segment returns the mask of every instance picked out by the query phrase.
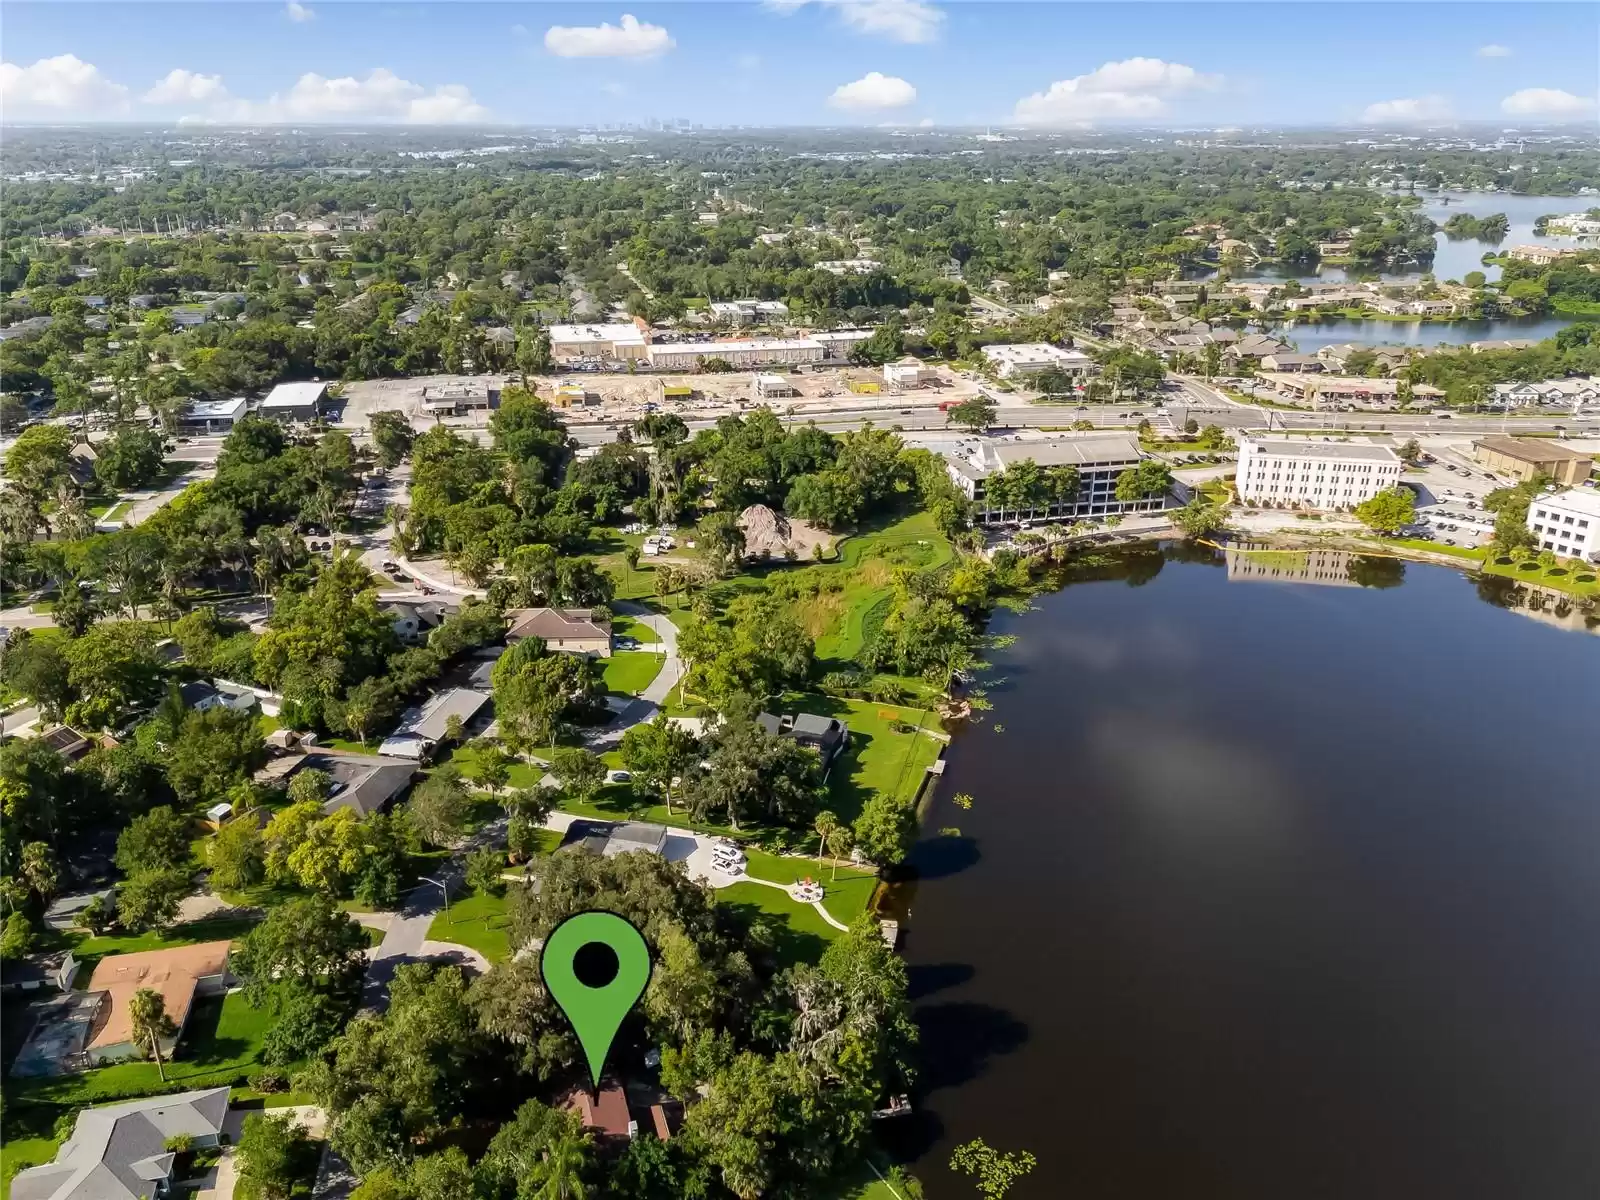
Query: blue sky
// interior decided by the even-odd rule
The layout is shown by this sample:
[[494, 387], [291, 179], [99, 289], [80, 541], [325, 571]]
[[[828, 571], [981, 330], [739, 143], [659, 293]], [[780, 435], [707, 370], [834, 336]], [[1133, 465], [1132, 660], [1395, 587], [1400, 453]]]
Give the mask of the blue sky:
[[681, 118], [710, 125], [1009, 124], [1071, 128], [1125, 123], [1183, 125], [1481, 121], [1520, 127], [1559, 120], [1594, 120], [1600, 72], [1600, 8], [1587, 4], [1470, 3], [1023, 4], [994, 0], [768, 0], [764, 3], [592, 4], [327, 2], [45, 3], [6, 0], [0, 98], [4, 119], [249, 122], [578, 124]]

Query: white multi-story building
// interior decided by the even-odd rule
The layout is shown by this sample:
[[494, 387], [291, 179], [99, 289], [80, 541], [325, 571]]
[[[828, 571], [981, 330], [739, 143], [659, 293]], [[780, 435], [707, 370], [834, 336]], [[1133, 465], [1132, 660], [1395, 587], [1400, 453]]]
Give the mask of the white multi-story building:
[[1029, 344], [989, 345], [983, 347], [983, 354], [1000, 378], [1007, 379], [1031, 375], [1052, 368], [1062, 371], [1073, 378], [1085, 378], [1093, 372], [1095, 365], [1092, 359], [1081, 351], [1064, 349], [1047, 343], [1027, 343]]
[[1568, 406], [1577, 411], [1600, 405], [1600, 379], [1573, 377], [1537, 382], [1500, 383], [1493, 385], [1491, 402], [1498, 406], [1515, 408], [1535, 405]]
[[611, 358], [626, 360], [638, 360], [647, 357], [648, 339], [640, 328], [632, 323], [590, 325], [553, 325], [549, 327], [552, 356], [557, 359], [588, 358], [592, 359]]
[[[1166, 495], [1128, 503], [1115, 499], [1116, 480], [1124, 470], [1136, 466], [1144, 457], [1136, 441], [1126, 433], [1080, 435], [1035, 441], [1000, 441], [984, 438], [965, 441], [955, 450], [944, 452], [950, 477], [974, 505], [975, 519], [981, 522], [1024, 519], [1073, 519], [1158, 511], [1167, 505]], [[992, 502], [986, 485], [990, 477], [1029, 459], [1041, 468], [1072, 466], [1079, 472], [1079, 487], [1071, 502], [1021, 510]]]
[[713, 319], [736, 324], [745, 324], [775, 320], [787, 316], [790, 310], [784, 302], [773, 300], [746, 300], [713, 302], [708, 306]]
[[1398, 484], [1403, 466], [1392, 449], [1369, 443], [1250, 439], [1240, 439], [1236, 486], [1240, 499], [1246, 503], [1291, 505], [1323, 509], [1349, 509]]
[[1550, 550], [1564, 558], [1573, 558], [1588, 562], [1600, 562], [1600, 491], [1586, 488], [1575, 488], [1552, 495], [1541, 495], [1530, 502], [1527, 520], [1528, 527], [1533, 533], [1541, 550]]
[[652, 344], [648, 348], [648, 357], [651, 367], [672, 370], [692, 370], [708, 359], [720, 359], [736, 367], [782, 364], [791, 365], [822, 361], [827, 355], [827, 349], [821, 341], [812, 338], [790, 339], [765, 338], [724, 341]]
[[826, 358], [841, 360], [847, 358], [855, 345], [870, 338], [873, 331], [862, 329], [846, 329], [819, 332], [812, 335], [812, 339], [824, 346]]

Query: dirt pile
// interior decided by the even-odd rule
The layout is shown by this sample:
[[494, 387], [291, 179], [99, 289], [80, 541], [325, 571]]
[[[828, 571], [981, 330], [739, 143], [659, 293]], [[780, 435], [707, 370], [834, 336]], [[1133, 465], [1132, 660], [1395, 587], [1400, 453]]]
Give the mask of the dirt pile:
[[764, 505], [751, 505], [740, 514], [739, 523], [745, 537], [745, 552], [747, 557], [780, 560], [812, 561], [815, 547], [822, 546], [826, 555], [834, 540], [829, 533], [803, 520], [791, 519]]

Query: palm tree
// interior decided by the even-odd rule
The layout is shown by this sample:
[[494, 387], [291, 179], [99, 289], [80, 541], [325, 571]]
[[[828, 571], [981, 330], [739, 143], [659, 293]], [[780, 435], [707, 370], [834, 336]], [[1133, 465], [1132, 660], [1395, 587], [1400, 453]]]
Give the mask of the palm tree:
[[160, 1045], [161, 1039], [171, 1037], [177, 1033], [177, 1026], [166, 1013], [164, 998], [160, 992], [149, 988], [142, 988], [137, 990], [130, 1000], [128, 1009], [134, 1044], [148, 1043], [162, 1082], [166, 1082]]
[[587, 1163], [586, 1153], [589, 1145], [588, 1137], [576, 1136], [566, 1131], [553, 1136], [530, 1180], [538, 1185], [530, 1200], [586, 1200], [590, 1193], [581, 1175]]
[[828, 810], [823, 810], [816, 815], [813, 826], [813, 831], [819, 836], [819, 849], [817, 859], [819, 871], [822, 864], [822, 857], [830, 839], [840, 829], [840, 824], [835, 814]]
[[848, 855], [853, 845], [853, 836], [849, 827], [841, 825], [828, 834], [825, 841], [828, 852], [832, 858], [830, 881], [836, 880], [838, 862], [839, 858]]

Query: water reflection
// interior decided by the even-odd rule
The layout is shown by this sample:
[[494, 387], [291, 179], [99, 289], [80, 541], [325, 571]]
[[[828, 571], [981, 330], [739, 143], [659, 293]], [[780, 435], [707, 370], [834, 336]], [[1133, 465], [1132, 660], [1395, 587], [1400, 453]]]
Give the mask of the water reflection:
[[1323, 548], [1292, 550], [1274, 549], [1262, 543], [1240, 543], [1225, 550], [1228, 581], [1233, 582], [1266, 582], [1307, 584], [1320, 586], [1384, 588], [1399, 586], [1405, 580], [1405, 561], [1388, 555], [1355, 553]]
[[1493, 575], [1480, 575], [1476, 581], [1477, 594], [1488, 603], [1543, 623], [1575, 632], [1600, 636], [1600, 607], [1593, 602], [1586, 602], [1554, 589]]

